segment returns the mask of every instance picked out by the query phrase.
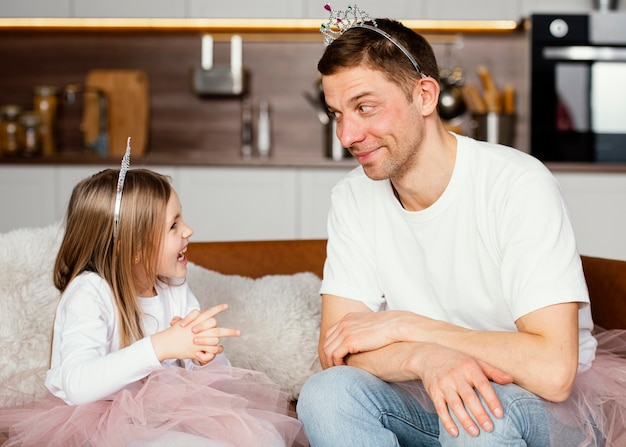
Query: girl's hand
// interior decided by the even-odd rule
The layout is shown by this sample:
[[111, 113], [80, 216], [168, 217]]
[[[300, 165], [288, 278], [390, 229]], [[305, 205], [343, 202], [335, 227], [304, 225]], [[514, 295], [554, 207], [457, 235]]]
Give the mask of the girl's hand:
[[170, 323], [171, 327], [152, 336], [152, 341], [155, 352], [160, 361], [173, 358], [180, 359], [197, 359], [201, 364], [205, 364], [214, 359], [216, 355], [224, 351], [220, 343], [220, 338], [226, 336], [240, 336], [240, 330], [235, 328], [224, 328], [218, 327], [216, 316], [228, 308], [227, 304], [221, 304], [204, 311], [194, 310], [183, 318], [174, 317]]

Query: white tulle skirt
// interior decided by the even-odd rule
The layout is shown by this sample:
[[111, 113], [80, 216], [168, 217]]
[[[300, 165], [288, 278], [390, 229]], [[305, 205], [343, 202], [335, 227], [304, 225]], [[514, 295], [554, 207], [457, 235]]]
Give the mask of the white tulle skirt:
[[[216, 366], [193, 371], [177, 368], [166, 368], [150, 374], [136, 391], [121, 390], [110, 400], [80, 405], [68, 405], [49, 394], [16, 407], [0, 409], [0, 441], [3, 435], [9, 438], [3, 446], [62, 446], [66, 447], [105, 446], [182, 446], [186, 447], [205, 446], [281, 446], [308, 445], [301, 424], [290, 409], [288, 396], [262, 373], [224, 366]], [[19, 390], [5, 382], [3, 393], [12, 393], [18, 403]], [[46, 371], [36, 371], [40, 376]]]
[[604, 330], [598, 327], [594, 335], [598, 341], [598, 346], [595, 359], [590, 369], [578, 375], [571, 396], [564, 403], [547, 403], [547, 408], [555, 418], [566, 425], [576, 427], [583, 433], [585, 438], [580, 446], [626, 447], [626, 330]]

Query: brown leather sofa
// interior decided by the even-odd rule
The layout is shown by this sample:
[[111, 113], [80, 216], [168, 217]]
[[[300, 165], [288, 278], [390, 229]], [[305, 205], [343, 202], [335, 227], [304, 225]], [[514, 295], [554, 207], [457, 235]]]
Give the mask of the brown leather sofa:
[[[226, 274], [236, 274], [255, 278], [270, 274], [290, 274], [306, 271], [314, 273], [321, 277], [326, 253], [326, 240], [283, 240], [279, 241], [204, 242], [195, 242], [190, 244], [187, 259], [206, 268]], [[594, 257], [582, 256], [583, 266], [592, 304], [592, 311], [595, 324], [606, 329], [622, 328], [626, 330], [626, 261], [613, 260]]]

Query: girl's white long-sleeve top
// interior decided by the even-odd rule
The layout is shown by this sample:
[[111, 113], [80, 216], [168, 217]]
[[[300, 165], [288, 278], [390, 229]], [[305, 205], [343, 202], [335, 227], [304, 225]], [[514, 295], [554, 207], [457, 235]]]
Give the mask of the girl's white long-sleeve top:
[[[120, 323], [113, 295], [109, 284], [97, 274], [92, 272], [84, 272], [72, 281], [64, 292], [58, 305], [54, 327], [50, 368], [47, 373], [46, 385], [50, 392], [70, 404], [79, 404], [105, 399], [123, 388], [134, 388], [140, 381], [154, 370], [179, 363], [174, 361], [159, 362], [151, 342], [150, 335], [167, 327], [174, 316], [185, 317], [191, 310], [199, 308], [199, 303], [185, 282], [173, 286], [157, 283], [157, 296], [150, 299], [150, 309], [158, 309], [159, 315], [150, 315], [148, 309], [142, 322], [145, 332], [145, 337], [120, 350], [119, 327]], [[207, 365], [228, 364], [227, 358], [222, 353]], [[184, 366], [188, 368], [202, 367], [190, 360], [184, 360]]]

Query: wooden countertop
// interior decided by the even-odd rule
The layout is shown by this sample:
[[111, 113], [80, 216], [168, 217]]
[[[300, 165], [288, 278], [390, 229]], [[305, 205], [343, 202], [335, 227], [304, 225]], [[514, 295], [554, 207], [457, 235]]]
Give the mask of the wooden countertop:
[[[187, 166], [208, 167], [212, 166], [251, 167], [266, 167], [341, 168], [345, 169], [357, 166], [356, 160], [350, 158], [338, 161], [324, 157], [322, 153], [310, 151], [275, 152], [264, 158], [255, 155], [245, 158], [235, 148], [231, 151], [219, 150], [221, 151], [193, 149], [192, 150], [173, 152], [149, 152], [143, 155], [132, 155], [132, 162], [133, 166]], [[0, 156], [0, 165], [90, 165], [117, 166], [122, 160], [117, 157], [102, 157], [90, 151], [62, 151], [53, 156], [41, 157], [34, 157]]]
[[[256, 155], [246, 159], [236, 151], [189, 150], [184, 152], [152, 153], [133, 157], [133, 166], [185, 166], [208, 167], [214, 166], [233, 167], [268, 167], [313, 168], [339, 168], [344, 169], [358, 166], [356, 161], [350, 158], [339, 161], [335, 161], [313, 151], [299, 152], [286, 152], [274, 153], [264, 159]], [[14, 157], [0, 156], [0, 165], [92, 165], [115, 166], [121, 162], [118, 158], [97, 156], [94, 152], [66, 151], [50, 157]], [[546, 166], [553, 172], [626, 173], [626, 163], [551, 162], [546, 162]]]
[[[274, 150], [269, 157], [260, 157], [256, 154], [246, 158], [241, 155], [238, 149], [219, 150], [194, 148], [181, 151], [150, 151], [141, 155], [133, 154], [131, 158], [133, 166], [184, 166], [207, 167], [254, 167], [313, 168], [333, 168], [348, 169], [359, 165], [352, 157], [337, 161], [325, 157], [321, 150]], [[87, 150], [63, 150], [52, 156], [37, 156], [33, 157], [0, 155], [0, 166], [7, 165], [33, 166], [58, 165], [84, 165], [119, 166], [122, 157], [99, 156], [95, 152]], [[626, 173], [626, 162], [545, 162], [546, 166], [553, 172], [606, 173]]]

